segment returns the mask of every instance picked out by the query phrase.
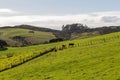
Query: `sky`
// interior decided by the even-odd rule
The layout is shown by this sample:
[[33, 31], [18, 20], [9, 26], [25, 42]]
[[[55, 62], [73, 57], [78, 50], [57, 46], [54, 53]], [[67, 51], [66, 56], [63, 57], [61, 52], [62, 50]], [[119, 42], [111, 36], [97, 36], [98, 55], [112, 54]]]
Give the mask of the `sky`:
[[40, 27], [45, 27], [55, 29], [61, 29], [62, 24], [63, 25], [75, 23], [80, 23], [88, 25], [90, 27], [97, 27], [115, 25], [120, 25], [120, 5], [119, 7], [120, 0], [0, 0], [0, 27], [5, 26], [11, 26], [24, 24], [37, 26]]

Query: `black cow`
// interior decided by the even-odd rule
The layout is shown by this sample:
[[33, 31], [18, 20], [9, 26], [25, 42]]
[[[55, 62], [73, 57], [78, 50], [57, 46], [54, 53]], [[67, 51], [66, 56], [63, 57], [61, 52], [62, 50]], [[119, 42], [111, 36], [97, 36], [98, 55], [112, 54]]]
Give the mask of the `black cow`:
[[73, 43], [69, 43], [69, 47], [74, 47], [75, 44]]
[[66, 45], [62, 45], [62, 48], [65, 49], [66, 47]]

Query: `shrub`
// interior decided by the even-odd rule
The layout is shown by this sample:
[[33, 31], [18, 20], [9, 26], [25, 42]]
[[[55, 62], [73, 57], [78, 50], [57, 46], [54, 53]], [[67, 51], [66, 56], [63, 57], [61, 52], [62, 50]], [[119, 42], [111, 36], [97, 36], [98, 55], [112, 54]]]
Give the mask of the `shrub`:
[[29, 31], [29, 33], [36, 33], [33, 31]]

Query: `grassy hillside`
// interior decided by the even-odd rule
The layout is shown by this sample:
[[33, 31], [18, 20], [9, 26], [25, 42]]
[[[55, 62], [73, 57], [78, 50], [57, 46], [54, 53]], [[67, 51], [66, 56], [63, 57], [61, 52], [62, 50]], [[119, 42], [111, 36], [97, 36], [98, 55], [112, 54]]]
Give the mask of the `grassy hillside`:
[[[31, 50], [31, 52], [43, 50], [45, 50], [51, 47], [55, 46], [59, 47], [60, 45], [65, 44], [67, 45], [67, 49], [56, 51], [58, 52], [52, 52], [48, 54], [42, 56], [32, 60], [17, 67], [1, 72], [0, 73], [0, 80], [120, 80], [120, 37], [120, 32], [118, 33], [114, 33], [96, 37], [83, 39], [77, 39], [75, 40], [58, 43], [44, 45], [34, 46], [21, 48], [20, 47], [21, 53], [25, 48], [26, 53], [23, 54], [30, 54], [28, 53], [27, 53], [27, 49]], [[10, 51], [10, 50], [15, 49], [11, 52], [17, 53], [17, 50], [20, 52], [18, 49], [20, 48], [9, 48], [7, 51], [3, 51], [2, 53], [3, 55]], [[68, 47], [68, 44], [71, 43], [71, 42], [77, 44], [73, 47]], [[10, 60], [11, 58], [7, 59]]]
[[90, 32], [78, 33], [72, 33], [71, 35], [71, 39], [82, 38], [86, 38], [95, 36], [102, 35], [97, 31], [93, 31], [95, 32]]
[[35, 31], [30, 32], [32, 31], [27, 29], [13, 28], [3, 28], [5, 29], [0, 29], [0, 39], [2, 39], [6, 41], [7, 41], [7, 43], [11, 46], [21, 46], [23, 44], [23, 40], [17, 39], [13, 39], [14, 37], [19, 36], [24, 38], [24, 42], [25, 41], [29, 44], [37, 44], [44, 43], [46, 41], [50, 41], [48, 40], [52, 39], [56, 37], [50, 32]]

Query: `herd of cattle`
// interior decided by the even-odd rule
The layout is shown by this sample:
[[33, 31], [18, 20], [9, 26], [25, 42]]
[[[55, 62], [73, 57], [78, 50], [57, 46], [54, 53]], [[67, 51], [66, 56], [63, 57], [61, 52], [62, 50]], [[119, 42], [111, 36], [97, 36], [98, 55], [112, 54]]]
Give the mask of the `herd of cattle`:
[[[67, 46], [65, 45], [60, 45], [62, 46], [58, 48], [56, 47], [52, 48], [48, 50], [46, 50], [42, 52], [40, 52], [40, 54], [34, 56], [28, 59], [26, 59], [26, 60], [15, 65], [11, 65], [11, 69], [12, 68], [22, 64], [31, 60], [38, 57], [49, 53], [50, 52], [57, 52], [58, 50], [62, 50], [67, 48]], [[69, 43], [68, 47], [69, 46], [70, 47], [74, 47], [76, 45], [73, 43]], [[10, 69], [10, 68], [6, 68], [2, 70], [0, 70], [0, 72], [4, 71], [8, 69]]]
[[[57, 48], [55, 47], [50, 50], [56, 52], [59, 50], [62, 50], [67, 48], [67, 46], [63, 44], [61, 47]], [[73, 43], [69, 43], [68, 47], [69, 46], [70, 47], [74, 47], [76, 45]]]
[[[58, 50], [62, 50], [67, 48], [67, 46], [66, 45], [62, 45], [62, 46], [58, 48], [56, 47], [54, 47], [48, 50], [44, 50], [46, 51], [39, 53], [41, 54], [34, 57], [34, 58], [47, 54], [50, 52], [57, 52]], [[73, 43], [69, 43], [69, 47], [74, 47], [76, 45]], [[33, 58], [32, 57], [32, 59], [33, 59]]]

